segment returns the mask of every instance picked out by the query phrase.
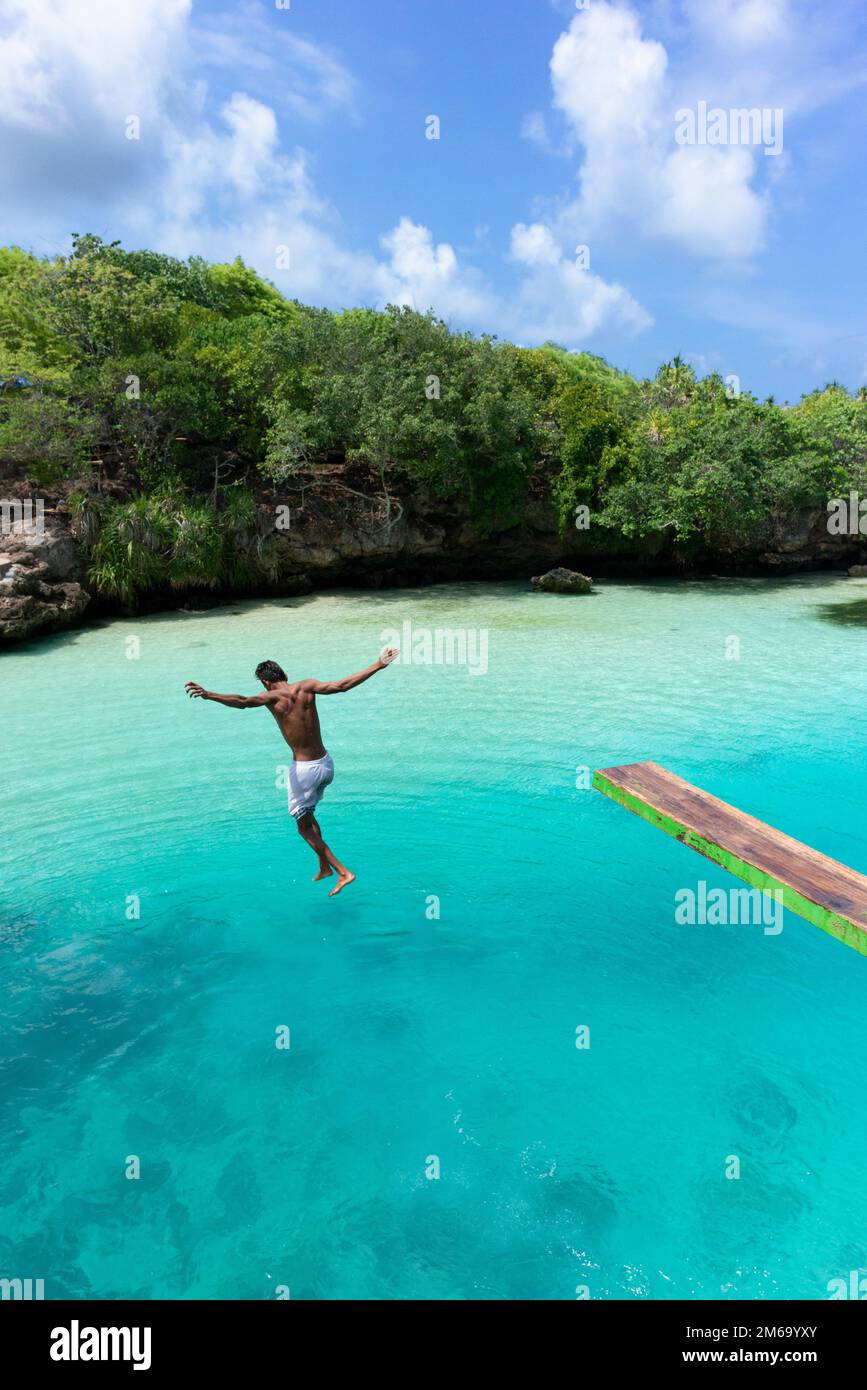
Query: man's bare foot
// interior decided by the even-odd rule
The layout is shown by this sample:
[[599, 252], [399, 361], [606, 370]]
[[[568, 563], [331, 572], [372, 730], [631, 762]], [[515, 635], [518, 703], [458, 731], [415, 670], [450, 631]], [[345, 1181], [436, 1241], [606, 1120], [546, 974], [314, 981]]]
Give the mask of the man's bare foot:
[[332, 871], [330, 867], [326, 867], [322, 869], [314, 876], [312, 881], [315, 882], [328, 877], [332, 875]]
[[355, 880], [356, 876], [355, 874], [347, 871], [347, 873], [338, 875], [338, 882], [334, 888], [330, 891], [329, 896], [334, 896], [341, 892], [349, 884]]

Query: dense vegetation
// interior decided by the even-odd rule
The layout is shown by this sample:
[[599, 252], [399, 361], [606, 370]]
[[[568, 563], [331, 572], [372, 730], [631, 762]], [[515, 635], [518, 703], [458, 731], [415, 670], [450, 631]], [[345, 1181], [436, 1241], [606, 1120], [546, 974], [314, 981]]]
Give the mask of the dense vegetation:
[[770, 518], [863, 487], [867, 457], [867, 402], [834, 383], [789, 407], [730, 392], [717, 374], [700, 379], [680, 358], [662, 366], [653, 380], [638, 381], [597, 357], [548, 345], [533, 350], [452, 332], [434, 316], [396, 307], [335, 313], [291, 302], [239, 260], [228, 266], [176, 259], [79, 236], [68, 258], [38, 259], [15, 247], [0, 251], [0, 467], [21, 469], [40, 486], [66, 485], [79, 532], [90, 549], [92, 582], [98, 590], [131, 601], [143, 590], [164, 585], [247, 585], [274, 574], [278, 562], [272, 528], [263, 528], [255, 493], [300, 475], [310, 478], [335, 459], [363, 463], [373, 478], [386, 527], [393, 523], [392, 501], [407, 488], [467, 499], [480, 531], [517, 519], [533, 470], [544, 470], [564, 534], [589, 520], [595, 544], [666, 532], [681, 552], [742, 545], [768, 529]]

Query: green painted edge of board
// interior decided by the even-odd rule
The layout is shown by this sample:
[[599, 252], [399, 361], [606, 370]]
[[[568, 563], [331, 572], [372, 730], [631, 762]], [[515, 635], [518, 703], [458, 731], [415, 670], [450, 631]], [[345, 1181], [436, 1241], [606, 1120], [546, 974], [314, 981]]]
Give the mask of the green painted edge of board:
[[806, 898], [784, 883], [689, 829], [616, 785], [596, 771], [593, 777], [593, 787], [623, 807], [720, 866], [752, 887], [767, 892], [780, 891], [785, 907], [861, 954], [867, 956], [867, 933], [848, 919]]

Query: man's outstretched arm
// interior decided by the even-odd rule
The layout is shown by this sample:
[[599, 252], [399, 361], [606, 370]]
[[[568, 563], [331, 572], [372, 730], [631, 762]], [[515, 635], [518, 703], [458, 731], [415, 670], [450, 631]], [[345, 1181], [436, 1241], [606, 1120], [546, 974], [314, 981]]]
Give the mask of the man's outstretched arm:
[[268, 704], [275, 698], [272, 692], [268, 691], [249, 697], [231, 694], [223, 694], [207, 691], [197, 683], [187, 682], [185, 688], [190, 698], [199, 698], [220, 703], [231, 708], [242, 709], [264, 706]]
[[375, 674], [389, 665], [398, 654], [398, 648], [386, 648], [378, 660], [363, 670], [337, 681], [327, 682], [312, 680], [302, 682], [303, 687], [315, 695], [327, 695], [347, 692], [369, 679]]

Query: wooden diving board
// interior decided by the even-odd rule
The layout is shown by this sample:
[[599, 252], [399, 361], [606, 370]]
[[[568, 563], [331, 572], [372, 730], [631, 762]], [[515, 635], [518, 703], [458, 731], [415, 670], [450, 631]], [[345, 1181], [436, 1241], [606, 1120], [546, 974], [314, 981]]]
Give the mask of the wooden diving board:
[[755, 888], [770, 892], [781, 890], [782, 905], [867, 956], [867, 877], [807, 846], [681, 779], [651, 761], [597, 770], [593, 778], [593, 787]]

